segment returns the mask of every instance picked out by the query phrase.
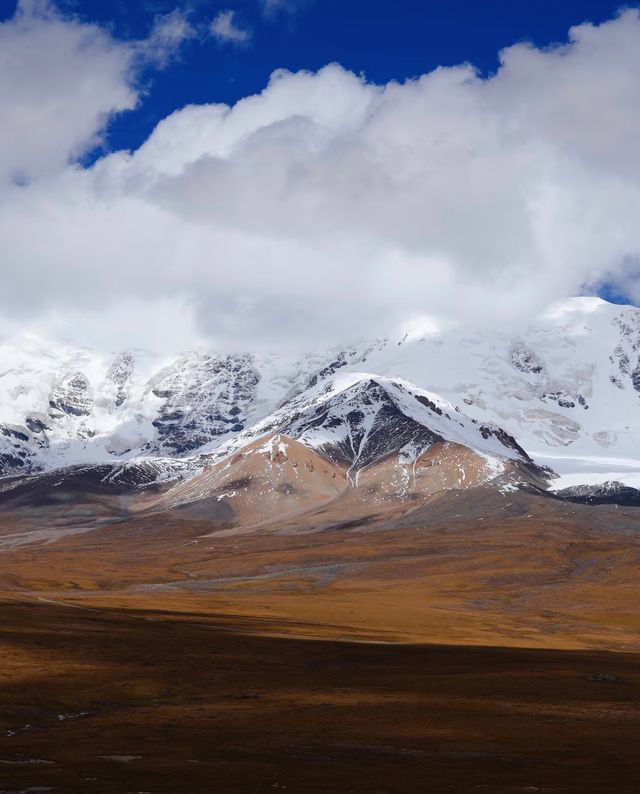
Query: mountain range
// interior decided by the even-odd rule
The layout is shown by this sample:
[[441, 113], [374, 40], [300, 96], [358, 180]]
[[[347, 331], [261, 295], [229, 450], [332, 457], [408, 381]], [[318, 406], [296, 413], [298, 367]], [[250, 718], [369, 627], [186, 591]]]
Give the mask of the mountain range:
[[633, 491], [640, 482], [640, 439], [635, 420], [640, 402], [640, 308], [612, 305], [598, 298], [575, 298], [553, 306], [519, 334], [508, 330], [435, 329], [418, 323], [400, 338], [387, 338], [298, 357], [199, 350], [165, 357], [133, 350], [111, 354], [24, 337], [0, 345], [0, 472], [4, 488], [14, 486], [20, 477], [81, 466], [97, 467], [108, 479], [134, 485], [180, 479], [172, 502], [230, 491], [220, 466], [244, 469], [233, 456], [261, 456], [277, 462], [279, 449], [287, 449], [302, 462], [296, 473], [325, 467], [333, 482], [310, 488], [354, 487], [381, 477], [379, 486], [398, 495], [412, 491], [417, 470], [423, 479], [427, 461], [439, 461], [439, 480], [431, 471], [431, 489], [454, 488], [466, 483], [493, 480], [502, 487], [515, 482], [556, 490], [617, 482]]

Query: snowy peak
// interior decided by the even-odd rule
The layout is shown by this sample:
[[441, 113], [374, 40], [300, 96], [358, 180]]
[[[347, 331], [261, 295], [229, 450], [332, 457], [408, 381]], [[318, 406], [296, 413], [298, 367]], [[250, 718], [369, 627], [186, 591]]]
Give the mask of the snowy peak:
[[394, 394], [386, 387], [372, 376], [354, 374], [347, 379], [343, 376], [332, 380], [321, 389], [319, 394], [306, 394], [286, 407], [284, 432], [338, 463], [347, 465], [352, 470], [358, 470], [402, 449], [411, 450], [425, 450], [438, 441], [440, 437], [430, 429], [429, 425], [415, 420], [398, 402], [398, 394]]
[[296, 420], [290, 430], [292, 434], [311, 446], [338, 444], [345, 452], [345, 459], [357, 469], [395, 453], [400, 453], [408, 460], [414, 460], [434, 444], [440, 441], [455, 442], [483, 453], [500, 457], [528, 460], [526, 453], [503, 431], [488, 424], [482, 425], [462, 414], [458, 408], [434, 393], [426, 391], [405, 380], [380, 377], [368, 374], [355, 373], [345, 376], [339, 376], [325, 386], [320, 395], [306, 400], [304, 394], [299, 402], [307, 403], [307, 412], [311, 415]]
[[212, 453], [203, 471], [146, 504], [147, 510], [196, 504], [231, 526], [252, 526], [308, 513], [324, 521], [328, 514], [353, 519], [374, 511], [378, 514], [410, 509], [444, 492], [485, 487], [499, 493], [523, 483], [545, 487], [545, 478], [511, 437], [498, 428], [471, 420], [448, 402], [405, 381], [358, 373], [336, 375], [290, 400], [263, 421]]
[[[28, 339], [0, 346], [0, 476], [26, 473], [86, 463], [107, 464], [140, 456], [183, 457], [191, 455], [205, 445], [219, 445], [254, 421], [258, 399], [257, 386], [261, 378], [251, 355], [222, 355], [195, 351], [168, 360], [138, 351], [107, 355], [91, 350], [52, 345], [39, 340]], [[267, 408], [271, 409], [284, 392], [282, 386], [269, 400]]]
[[584, 504], [612, 504], [626, 506], [640, 506], [640, 489], [627, 486], [618, 481], [606, 481], [598, 485], [584, 485], [568, 487], [559, 491], [558, 495], [567, 501]]
[[[405, 462], [412, 463], [438, 442], [451, 442], [501, 460], [516, 460], [526, 464], [531, 462], [528, 456], [506, 432], [490, 424], [481, 424], [467, 417], [449, 402], [402, 379], [383, 378], [366, 373], [350, 373], [332, 376], [290, 400], [233, 442], [232, 449], [264, 434], [281, 433], [297, 440], [336, 463], [355, 472], [395, 454]], [[226, 454], [229, 450], [223, 445], [217, 454]]]
[[102, 387], [102, 397], [110, 406], [114, 410], [120, 408], [130, 396], [132, 380], [135, 368], [135, 361], [134, 357], [131, 353], [125, 352], [116, 356], [113, 362], [106, 373], [105, 380]]

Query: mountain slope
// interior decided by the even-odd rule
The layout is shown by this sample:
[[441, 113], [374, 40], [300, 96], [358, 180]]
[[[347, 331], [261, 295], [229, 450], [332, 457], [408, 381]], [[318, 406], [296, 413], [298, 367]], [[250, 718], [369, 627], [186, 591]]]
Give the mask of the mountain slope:
[[482, 421], [492, 421], [514, 436], [534, 459], [564, 475], [558, 485], [618, 479], [629, 484], [640, 483], [640, 433], [636, 429], [640, 406], [640, 309], [616, 306], [596, 298], [577, 298], [554, 306], [526, 329], [515, 332], [494, 332], [472, 333], [462, 328], [422, 335], [419, 331], [398, 342], [384, 342], [367, 358], [367, 366], [379, 374], [406, 378], [422, 386], [427, 372], [430, 388], [462, 407], [468, 415]]
[[276, 516], [281, 519], [291, 514], [300, 513], [332, 500], [345, 491], [348, 482], [345, 471], [303, 444], [280, 434], [275, 434], [253, 442], [189, 479], [174, 486], [163, 496], [143, 500], [140, 507], [144, 509], [163, 509], [200, 502], [202, 513], [231, 524], [254, 525]]

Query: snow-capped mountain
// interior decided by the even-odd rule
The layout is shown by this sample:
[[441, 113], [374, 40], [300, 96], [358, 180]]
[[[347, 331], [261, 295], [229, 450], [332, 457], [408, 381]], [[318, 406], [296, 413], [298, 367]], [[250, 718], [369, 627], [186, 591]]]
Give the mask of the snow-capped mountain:
[[271, 414], [216, 450], [216, 457], [227, 455], [244, 444], [269, 434], [278, 433], [297, 440], [354, 473], [393, 454], [411, 463], [436, 443], [446, 441], [463, 445], [482, 455], [531, 463], [530, 458], [512, 437], [499, 428], [468, 418], [453, 404], [402, 379], [392, 379], [365, 373], [342, 372], [317, 381], [314, 385], [288, 400]]
[[512, 437], [496, 426], [477, 422], [446, 401], [403, 380], [358, 373], [339, 373], [321, 381], [288, 401], [262, 421], [201, 458], [202, 471], [143, 504], [147, 508], [158, 509], [207, 502], [209, 512], [233, 526], [261, 524], [310, 511], [332, 510], [338, 515], [355, 517], [363, 511], [394, 509], [398, 502], [406, 504], [427, 500], [443, 492], [491, 486], [505, 493], [522, 484], [546, 487], [547, 473], [538, 468]]
[[425, 335], [417, 334], [395, 345], [387, 342], [371, 355], [366, 365], [376, 372], [407, 378], [423, 386], [428, 375], [428, 387], [463, 408], [468, 415], [482, 421], [488, 420], [507, 430], [538, 464], [549, 466], [561, 475], [557, 487], [615, 479], [631, 485], [640, 484], [640, 310], [634, 307], [613, 305], [597, 298], [575, 298], [554, 306], [521, 333], [469, 333], [463, 329]]
[[[0, 470], [4, 476], [80, 463], [117, 463], [140, 458], [173, 460], [213, 454], [232, 439], [277, 431], [290, 435], [319, 450], [348, 459], [357, 467], [377, 455], [385, 436], [370, 427], [374, 409], [366, 403], [373, 391], [385, 392], [375, 417], [378, 425], [399, 406], [389, 381], [414, 383], [413, 390], [429, 390], [479, 424], [499, 426], [539, 464], [550, 466], [562, 475], [558, 487], [614, 479], [630, 485], [640, 484], [640, 433], [636, 420], [640, 406], [640, 309], [611, 305], [597, 298], [575, 298], [554, 306], [529, 327], [518, 332], [472, 331], [461, 328], [422, 333], [417, 329], [399, 338], [374, 341], [294, 359], [277, 356], [200, 351], [165, 357], [134, 351], [110, 354], [55, 344], [30, 337], [0, 344]], [[337, 441], [327, 418], [337, 407], [331, 403], [337, 373], [353, 379], [339, 417], [348, 435]], [[280, 428], [278, 410], [288, 402], [301, 414]], [[402, 423], [407, 445], [422, 437], [409, 417]], [[364, 384], [359, 372], [372, 373]]]
[[8, 475], [81, 463], [106, 463], [142, 457], [184, 458], [206, 445], [215, 446], [263, 417], [291, 389], [302, 388], [291, 362], [247, 355], [228, 355], [198, 351], [166, 359], [141, 352], [128, 352], [111, 355], [96, 351], [49, 344], [37, 339], [29, 338], [0, 346], [0, 471]]

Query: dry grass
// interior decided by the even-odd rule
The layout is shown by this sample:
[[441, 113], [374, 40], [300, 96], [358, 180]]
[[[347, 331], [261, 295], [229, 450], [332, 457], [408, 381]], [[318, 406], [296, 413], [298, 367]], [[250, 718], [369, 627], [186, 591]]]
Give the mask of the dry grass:
[[[223, 620], [202, 621], [197, 614], [109, 610], [90, 612], [44, 604], [13, 604], [2, 606], [0, 706], [0, 776], [4, 790], [16, 791], [41, 786], [71, 794], [91, 792], [256, 792], [283, 789], [292, 792], [472, 792], [484, 787], [491, 791], [626, 792], [637, 791], [637, 704], [640, 688], [638, 655], [477, 647], [384, 645], [258, 636], [248, 620], [228, 631]], [[611, 683], [592, 680], [604, 672], [621, 680]], [[109, 757], [136, 756], [129, 764]]]
[[[226, 531], [208, 521], [176, 512], [132, 519], [46, 544], [39, 543], [0, 554], [0, 674], [0, 791], [20, 791], [39, 786], [71, 794], [91, 792], [244, 792], [449, 792], [636, 792], [638, 779], [640, 620], [637, 586], [640, 551], [636, 512], [574, 508], [530, 497], [506, 506], [466, 505], [464, 519], [455, 517], [461, 505], [435, 503], [405, 515], [393, 510], [321, 532], [310, 531], [317, 517], [275, 524], [256, 532]], [[14, 512], [0, 526], [0, 536], [33, 526]], [[127, 763], [107, 756], [140, 756]]]

